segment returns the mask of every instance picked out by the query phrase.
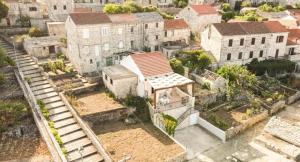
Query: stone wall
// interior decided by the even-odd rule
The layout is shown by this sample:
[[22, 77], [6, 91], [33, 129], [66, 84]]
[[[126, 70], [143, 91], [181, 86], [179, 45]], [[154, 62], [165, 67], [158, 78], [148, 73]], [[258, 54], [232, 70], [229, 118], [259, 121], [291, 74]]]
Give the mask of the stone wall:
[[8, 35], [12, 35], [21, 34], [28, 33], [30, 28], [24, 28], [18, 27], [20, 28], [2, 28], [0, 29], [0, 33]]
[[94, 125], [104, 122], [109, 121], [115, 121], [125, 119], [134, 111], [136, 110], [132, 108], [128, 108], [124, 107], [125, 108], [121, 108], [108, 111], [96, 113], [88, 115], [81, 116], [83, 117], [81, 118], [88, 122], [91, 127]]
[[272, 114], [276, 113], [285, 107], [285, 100], [281, 100], [277, 102], [272, 105], [270, 110], [270, 114]]
[[287, 98], [286, 103], [287, 104], [291, 104], [295, 102], [300, 99], [300, 92], [296, 92], [295, 94]]

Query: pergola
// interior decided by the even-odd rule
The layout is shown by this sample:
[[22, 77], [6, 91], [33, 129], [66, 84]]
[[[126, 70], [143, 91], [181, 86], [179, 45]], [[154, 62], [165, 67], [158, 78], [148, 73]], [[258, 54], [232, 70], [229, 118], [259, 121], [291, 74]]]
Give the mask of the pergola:
[[188, 92], [192, 97], [193, 95], [193, 88], [194, 81], [176, 73], [168, 73], [170, 74], [161, 75], [147, 78], [147, 80], [151, 87], [154, 94], [154, 108], [156, 108], [156, 92], [160, 90], [168, 89], [176, 87], [179, 87], [186, 86], [190, 85], [190, 90], [188, 87]]

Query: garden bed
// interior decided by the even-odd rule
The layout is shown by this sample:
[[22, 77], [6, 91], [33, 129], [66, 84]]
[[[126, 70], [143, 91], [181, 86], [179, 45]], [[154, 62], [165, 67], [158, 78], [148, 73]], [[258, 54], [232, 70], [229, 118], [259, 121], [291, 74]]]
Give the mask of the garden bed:
[[99, 138], [104, 147], [109, 153], [113, 161], [118, 161], [124, 158], [125, 156], [130, 158], [125, 161], [143, 161], [154, 162], [167, 161], [173, 159], [182, 158], [176, 161], [184, 161], [185, 154], [185, 150], [173, 141], [166, 135], [150, 123], [138, 123], [129, 125], [119, 121], [120, 122], [112, 122], [100, 124], [94, 127], [93, 129], [95, 133]]

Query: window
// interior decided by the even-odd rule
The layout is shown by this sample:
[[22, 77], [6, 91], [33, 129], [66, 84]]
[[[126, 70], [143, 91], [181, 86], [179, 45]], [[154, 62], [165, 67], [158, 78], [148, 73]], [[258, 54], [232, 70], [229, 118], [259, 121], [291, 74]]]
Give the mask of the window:
[[99, 45], [95, 45], [95, 56], [98, 57], [100, 53], [100, 50]]
[[106, 60], [106, 66], [110, 66], [113, 65], [113, 58], [111, 57], [107, 57]]
[[243, 46], [244, 44], [244, 38], [240, 39], [240, 46]]
[[96, 63], [97, 67], [100, 67], [100, 62], [98, 60]]
[[110, 84], [113, 85], [113, 81], [114, 80], [110, 79]]
[[160, 27], [159, 26], [158, 22], [157, 24], [156, 22], [156, 28]]
[[134, 41], [132, 41], [130, 42], [131, 48], [132, 50], [134, 47]]
[[66, 10], [67, 9], [66, 5], [63, 5], [63, 9]]
[[238, 59], [242, 59], [242, 52], [239, 52]]
[[259, 57], [263, 57], [263, 50], [261, 50], [259, 54]]
[[284, 36], [277, 36], [276, 41], [278, 43], [279, 43], [283, 42]]
[[159, 37], [157, 36], [159, 35], [156, 35], [156, 39], [157, 41]]
[[119, 48], [123, 48], [124, 46], [124, 45], [123, 41], [120, 41], [118, 45]]
[[135, 32], [134, 31], [134, 27], [132, 25], [131, 29], [131, 33]]
[[253, 51], [250, 51], [249, 58], [253, 58]]
[[105, 80], [107, 80], [107, 75], [105, 73]]
[[167, 37], [167, 31], [165, 31], [165, 37]]
[[29, 11], [37, 11], [37, 8], [35, 7], [29, 7]]
[[295, 55], [294, 50], [296, 49], [294, 48], [290, 48], [289, 51], [289, 55]]
[[263, 37], [261, 43], [261, 44], [265, 44], [265, 39], [267, 38]]
[[121, 28], [118, 29], [118, 34], [121, 35], [123, 31], [123, 29]]
[[107, 36], [109, 33], [109, 28], [107, 27], [102, 27], [101, 31], [102, 35], [103, 36]]
[[90, 58], [90, 64], [94, 63], [93, 62], [92, 58], [91, 60]]
[[53, 7], [54, 10], [57, 10], [57, 6], [55, 4]]
[[228, 46], [231, 47], [232, 47], [233, 41], [234, 40], [230, 39], [229, 42]]
[[231, 53], [228, 53], [227, 55], [227, 59], [228, 61], [231, 60]]
[[255, 38], [252, 38], [251, 43], [251, 45], [254, 45], [255, 43]]
[[158, 51], [159, 50], [159, 46], [157, 44], [155, 47], [155, 51]]
[[109, 45], [110, 44], [106, 43], [104, 45], [104, 50], [107, 51], [109, 50]]
[[82, 29], [82, 34], [83, 36], [82, 37], [86, 39], [87, 38], [89, 38], [89, 29]]
[[145, 24], [145, 29], [147, 29], [148, 28], [148, 24]]
[[276, 49], [275, 58], [278, 58], [279, 53], [279, 49]]

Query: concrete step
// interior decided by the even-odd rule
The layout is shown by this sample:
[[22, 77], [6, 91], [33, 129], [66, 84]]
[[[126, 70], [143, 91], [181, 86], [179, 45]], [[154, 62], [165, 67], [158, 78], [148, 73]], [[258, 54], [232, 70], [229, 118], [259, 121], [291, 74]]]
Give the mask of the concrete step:
[[22, 71], [27, 71], [35, 69], [38, 69], [40, 67], [37, 65], [30, 65], [32, 66], [28, 66], [20, 68]]
[[37, 82], [31, 83], [30, 82], [30, 87], [34, 87], [42, 85], [48, 84], [50, 83], [46, 80], [44, 81]]
[[43, 75], [39, 72], [37, 73], [36, 73], [25, 75], [25, 77], [32, 78], [41, 77]]
[[21, 65], [29, 63], [36, 63], [32, 60], [25, 60], [23, 61], [18, 61], [19, 65]]
[[43, 98], [43, 102], [46, 104], [52, 103], [57, 101], [61, 101], [61, 98], [58, 96], [54, 96], [56, 97], [52, 97], [44, 99]]
[[31, 62], [19, 64], [19, 67], [24, 67], [29, 66], [36, 65], [36, 63], [32, 61], [33, 62], [29, 61]]
[[54, 92], [55, 91], [54, 88], [51, 87], [49, 88], [38, 90], [33, 92], [35, 96], [36, 95], [39, 95], [47, 93]]
[[87, 156], [82, 159], [84, 160], [78, 159], [73, 162], [80, 162], [84, 161], [85, 162], [104, 162], [104, 161], [103, 157], [98, 154], [92, 154], [94, 155]]
[[33, 78], [29, 79], [31, 80], [31, 83], [42, 81], [48, 80], [44, 77], [35, 77], [37, 78]]
[[64, 120], [65, 119], [71, 118], [72, 116], [71, 112], [64, 112], [66, 113], [56, 114], [58, 115], [53, 115], [49, 117], [51, 121], [55, 122]]
[[57, 129], [70, 125], [76, 123], [76, 120], [74, 118], [70, 118], [62, 121], [56, 122], [55, 121], [54, 127]]
[[74, 132], [70, 134], [66, 135], [62, 137], [61, 138], [64, 144], [77, 140], [79, 140], [81, 138], [86, 137], [86, 134], [81, 130]]
[[44, 85], [33, 87], [31, 89], [32, 91], [36, 91], [48, 88], [51, 88], [53, 86], [50, 84], [44, 84]]
[[39, 69], [35, 69], [33, 70], [27, 71], [23, 71], [23, 73], [25, 76], [36, 73], [40, 73], [42, 71]]
[[64, 145], [64, 146], [68, 153], [76, 150], [76, 152], [78, 148], [81, 147], [82, 147], [92, 144], [90, 140], [86, 137], [81, 139], [80, 139], [69, 143]]
[[43, 99], [41, 100], [48, 98], [58, 96], [58, 93], [56, 92], [53, 92], [49, 93], [36, 96], [37, 99]]
[[59, 107], [49, 110], [50, 115], [54, 115], [66, 112], [70, 111], [64, 106], [61, 107]]
[[72, 124], [74, 125], [71, 125], [58, 129], [57, 130], [61, 137], [63, 136], [79, 130], [82, 128], [77, 124]]
[[19, 57], [17, 58], [13, 58], [14, 60], [18, 62], [23, 61], [29, 61], [27, 60], [35, 61], [30, 57]]
[[[92, 145], [85, 147], [84, 148], [82, 151], [82, 157], [86, 157], [93, 154], [97, 153], [97, 149]], [[80, 153], [77, 151], [75, 151], [73, 152], [69, 154], [68, 153], [68, 158], [70, 162], [80, 159], [81, 157]]]
[[65, 105], [61, 100], [56, 102], [50, 103], [45, 105], [47, 109], [50, 109], [48, 110], [55, 108], [60, 107]]

